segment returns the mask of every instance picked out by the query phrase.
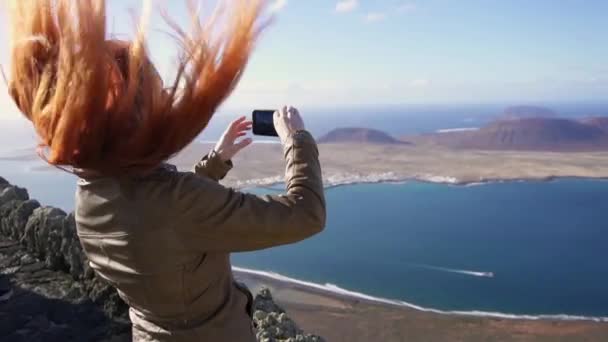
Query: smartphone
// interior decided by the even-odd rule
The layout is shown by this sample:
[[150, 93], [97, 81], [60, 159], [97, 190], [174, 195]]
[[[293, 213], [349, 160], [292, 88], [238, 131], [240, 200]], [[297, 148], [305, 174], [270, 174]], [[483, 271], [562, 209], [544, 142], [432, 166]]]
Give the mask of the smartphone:
[[274, 126], [274, 122], [273, 117], [276, 110], [254, 110], [252, 114], [253, 125], [252, 127], [254, 135], [269, 136], [278, 136]]

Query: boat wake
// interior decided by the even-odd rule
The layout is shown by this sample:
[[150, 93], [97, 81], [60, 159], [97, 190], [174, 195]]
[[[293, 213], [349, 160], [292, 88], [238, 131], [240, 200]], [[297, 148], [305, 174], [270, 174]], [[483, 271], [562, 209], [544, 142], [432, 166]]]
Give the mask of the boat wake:
[[423, 264], [411, 264], [412, 266], [426, 269], [444, 272], [460, 274], [472, 276], [476, 277], [493, 278], [495, 273], [491, 272], [475, 271], [469, 270], [455, 269], [442, 267]]

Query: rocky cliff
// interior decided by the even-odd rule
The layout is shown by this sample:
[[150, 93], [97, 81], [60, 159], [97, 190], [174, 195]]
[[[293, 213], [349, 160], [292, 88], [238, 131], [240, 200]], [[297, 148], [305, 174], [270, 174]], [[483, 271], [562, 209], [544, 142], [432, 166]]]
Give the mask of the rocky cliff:
[[[11, 185], [0, 176], [0, 276], [10, 280], [14, 295], [7, 301], [0, 303], [0, 341], [131, 341], [131, 336], [126, 304], [119, 298], [116, 290], [95, 276], [87, 261], [77, 237], [74, 216], [56, 208], [42, 206], [35, 200], [30, 199], [27, 190]], [[323, 341], [320, 337], [305, 334], [297, 326], [273, 300], [269, 290], [262, 290], [256, 297], [254, 304], [255, 312], [254, 317], [258, 340], [266, 342], [279, 341]]]

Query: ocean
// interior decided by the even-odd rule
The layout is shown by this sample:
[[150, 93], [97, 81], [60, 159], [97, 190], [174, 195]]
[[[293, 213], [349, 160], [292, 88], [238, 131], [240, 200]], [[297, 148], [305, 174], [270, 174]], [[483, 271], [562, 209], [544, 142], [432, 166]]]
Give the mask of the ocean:
[[332, 188], [327, 191], [328, 213], [327, 229], [321, 234], [301, 243], [252, 253], [234, 254], [232, 261], [242, 267], [275, 272], [293, 278], [314, 282], [378, 297], [403, 301], [423, 307], [449, 311], [476, 311], [523, 315], [608, 316], [608, 265], [605, 261], [608, 242], [608, 200], [608, 181], [566, 179], [547, 182], [512, 182], [462, 186], [413, 182], [398, 184], [366, 184]]
[[[608, 181], [561, 179], [549, 182], [512, 182], [465, 186], [409, 182], [401, 184], [360, 184], [327, 189], [328, 223], [324, 233], [300, 243], [252, 253], [234, 254], [232, 259], [235, 266], [261, 271], [284, 280], [297, 279], [331, 291], [421, 308], [505, 317], [521, 315], [532, 318], [547, 314], [564, 318], [608, 318], [608, 265], [605, 261], [608, 242]], [[307, 125], [318, 136], [333, 127], [360, 126], [382, 129], [394, 135], [430, 132], [442, 129], [478, 127], [500, 114], [502, 105], [449, 108], [421, 108], [344, 111], [334, 115], [329, 111], [311, 111]], [[76, 178], [61, 171], [36, 171], [40, 161], [16, 161], [0, 160], [0, 176], [29, 190], [31, 196], [44, 204], [72, 210]], [[573, 116], [608, 114], [607, 106], [567, 107], [558, 112]], [[214, 140], [230, 117], [219, 115], [202, 135], [203, 140]], [[32, 146], [33, 142], [10, 138], [12, 145], [2, 145], [4, 150]], [[252, 190], [257, 193], [277, 192], [281, 188]]]

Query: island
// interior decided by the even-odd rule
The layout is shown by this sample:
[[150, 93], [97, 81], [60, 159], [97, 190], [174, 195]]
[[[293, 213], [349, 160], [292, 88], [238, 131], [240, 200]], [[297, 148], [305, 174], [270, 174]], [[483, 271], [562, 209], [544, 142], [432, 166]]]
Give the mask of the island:
[[382, 131], [368, 128], [337, 128], [322, 136], [317, 139], [318, 143], [324, 144], [327, 143], [344, 143], [367, 144], [409, 144], [408, 142], [397, 139]]
[[[398, 139], [407, 143], [395, 143], [396, 139], [385, 133], [372, 135], [383, 139], [362, 139], [362, 131], [349, 129], [335, 131], [319, 139], [319, 152], [327, 187], [356, 183], [399, 182], [413, 180], [463, 185], [474, 183], [522, 180], [547, 180], [572, 177], [602, 179], [608, 177], [608, 131], [601, 128], [605, 120], [580, 120], [552, 118], [527, 118], [495, 121], [477, 130], [467, 130], [407, 136]], [[284, 164], [281, 145], [277, 144], [254, 144], [234, 158], [235, 167], [224, 181], [227, 185], [238, 188], [270, 185], [282, 182]], [[213, 148], [212, 144], [194, 143], [172, 160], [180, 169], [189, 170], [195, 161]]]

